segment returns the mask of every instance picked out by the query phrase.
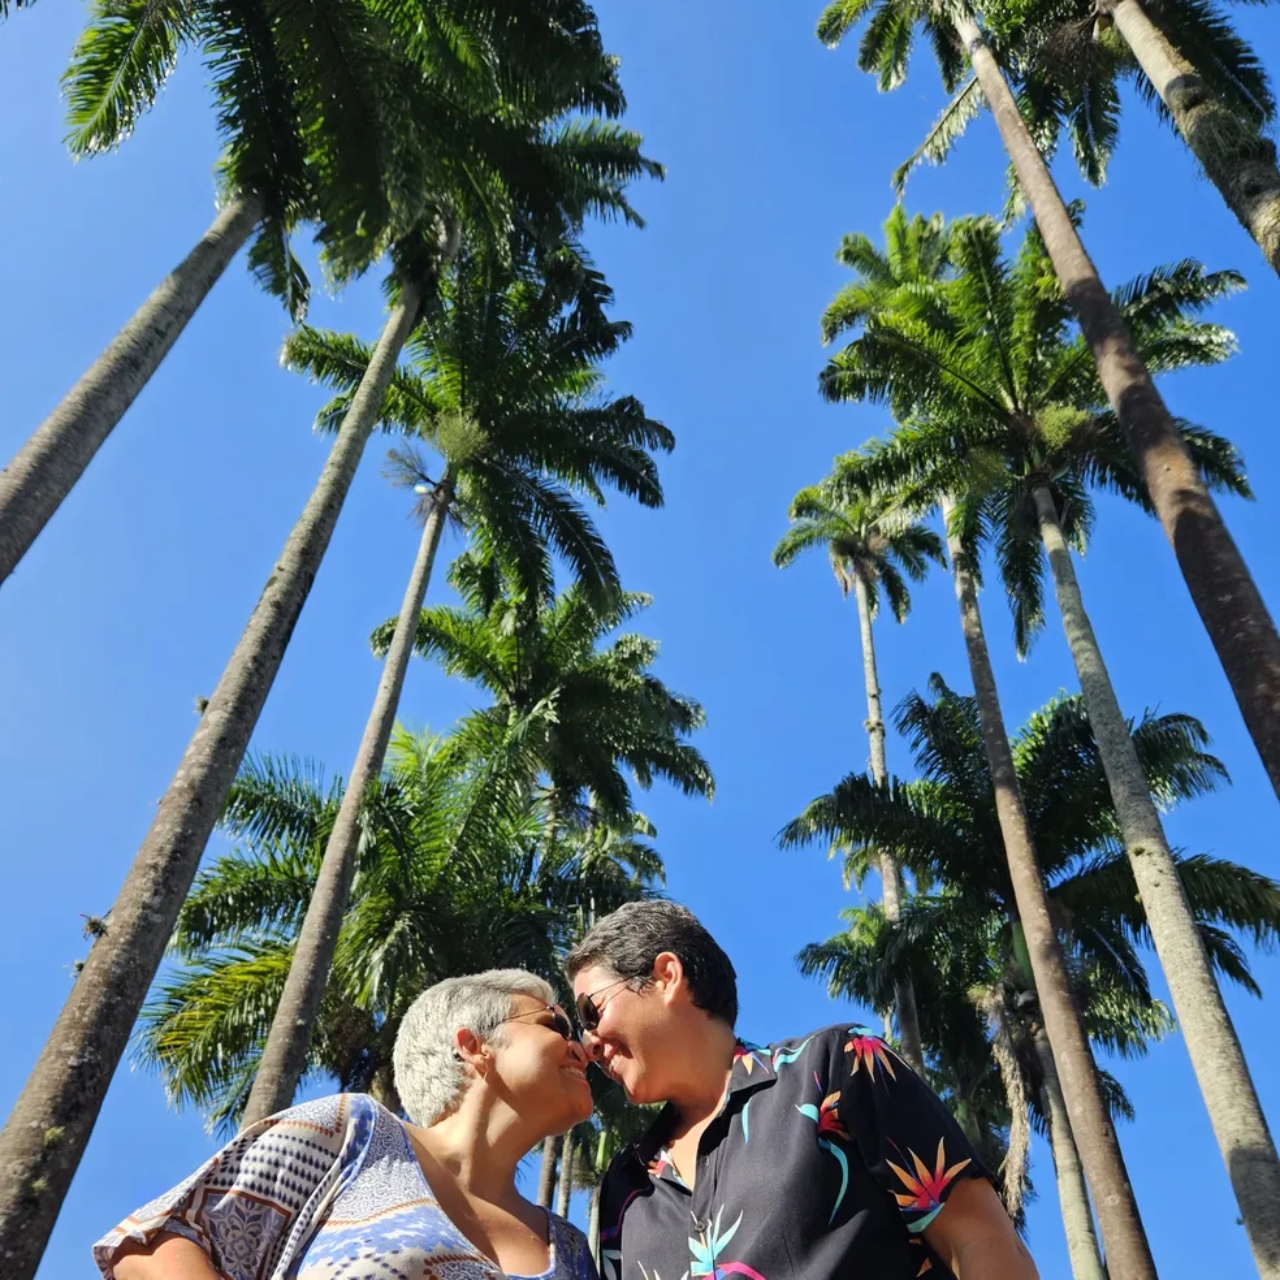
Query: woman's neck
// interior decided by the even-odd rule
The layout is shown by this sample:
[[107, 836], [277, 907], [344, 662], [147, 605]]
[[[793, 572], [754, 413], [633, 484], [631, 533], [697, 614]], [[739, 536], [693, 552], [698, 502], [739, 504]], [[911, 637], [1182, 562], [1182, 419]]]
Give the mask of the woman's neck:
[[732, 1028], [718, 1020], [709, 1020], [702, 1034], [686, 1041], [685, 1068], [668, 1090], [668, 1100], [676, 1109], [680, 1129], [687, 1129], [698, 1125], [715, 1115], [722, 1105], [731, 1076], [737, 1040]]
[[513, 1116], [504, 1121], [491, 1113], [485, 1114], [465, 1103], [459, 1110], [428, 1128], [411, 1126], [411, 1135], [422, 1153], [461, 1188], [467, 1196], [492, 1203], [509, 1205], [520, 1198], [515, 1186], [516, 1167], [529, 1147]]

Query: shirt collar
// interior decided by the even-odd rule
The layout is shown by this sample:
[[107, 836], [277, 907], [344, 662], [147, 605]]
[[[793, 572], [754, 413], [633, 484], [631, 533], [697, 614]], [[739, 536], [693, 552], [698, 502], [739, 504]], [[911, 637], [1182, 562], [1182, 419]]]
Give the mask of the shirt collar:
[[730, 1096], [746, 1090], [752, 1090], [773, 1081], [776, 1077], [770, 1049], [738, 1041], [735, 1051], [728, 1092]]

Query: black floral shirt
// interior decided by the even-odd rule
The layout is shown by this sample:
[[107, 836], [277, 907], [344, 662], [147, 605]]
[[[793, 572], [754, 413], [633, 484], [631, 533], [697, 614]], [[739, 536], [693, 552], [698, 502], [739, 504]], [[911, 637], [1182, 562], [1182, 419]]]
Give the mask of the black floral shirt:
[[935, 1280], [950, 1274], [928, 1249], [921, 1235], [960, 1178], [990, 1176], [946, 1107], [883, 1040], [864, 1027], [841, 1025], [763, 1048], [739, 1044], [724, 1106], [699, 1139], [695, 1187], [691, 1192], [673, 1167], [664, 1145], [675, 1115], [668, 1106], [642, 1140], [617, 1155], [606, 1174], [601, 1193], [600, 1272], [603, 1280], [824, 1280], [907, 1280], [927, 1273]]

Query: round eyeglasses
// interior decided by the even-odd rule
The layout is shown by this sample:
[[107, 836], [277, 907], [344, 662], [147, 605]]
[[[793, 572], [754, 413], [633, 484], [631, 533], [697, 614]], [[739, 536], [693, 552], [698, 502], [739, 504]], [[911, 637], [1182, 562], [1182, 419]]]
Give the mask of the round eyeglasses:
[[585, 1032], [593, 1032], [598, 1028], [604, 1008], [595, 1001], [598, 997], [627, 983], [632, 980], [626, 978], [622, 978], [590, 994], [585, 993], [577, 997], [576, 1008], [580, 1025]]
[[552, 1015], [550, 1021], [541, 1021], [537, 1024], [555, 1032], [567, 1041], [576, 1041], [578, 1037], [567, 1015], [557, 1006], [548, 1004], [536, 1009], [528, 1011], [500, 1020], [497, 1026], [509, 1022], [522, 1021], [548, 1013]]

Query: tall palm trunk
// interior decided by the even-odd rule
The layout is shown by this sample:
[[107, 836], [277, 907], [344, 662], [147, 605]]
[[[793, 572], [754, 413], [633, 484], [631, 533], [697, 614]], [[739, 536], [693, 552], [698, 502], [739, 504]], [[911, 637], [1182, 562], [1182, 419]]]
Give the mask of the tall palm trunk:
[[590, 1191], [587, 1235], [589, 1251], [592, 1257], [598, 1260], [599, 1256], [600, 1214], [600, 1186], [598, 1182]]
[[0, 474], [0, 584], [7, 580], [161, 362], [262, 217], [262, 202], [257, 196], [241, 195], [229, 201], [185, 259], [162, 281]]
[[7, 1280], [29, 1280], [33, 1276], [141, 1006], [157, 970], [208, 839], [223, 806], [331, 536], [421, 299], [416, 288], [407, 285], [390, 317], [316, 485], [222, 675], [113, 906], [107, 932], [96, 941], [0, 1137], [0, 1274]]
[[1124, 430], [1155, 509], [1274, 788], [1280, 796], [1280, 637], [1252, 578], [1139, 355], [1124, 321], [1108, 294], [1082, 244], [1060, 194], [1020, 114], [1005, 79], [973, 18], [961, 12], [953, 20], [1040, 230], [1057, 275], [1092, 350], [1102, 384]]
[[379, 777], [399, 705], [419, 619], [453, 492], [453, 472], [446, 471], [430, 504], [418, 550], [372, 706], [300, 932], [288, 974], [241, 1123], [244, 1128], [289, 1106], [306, 1065], [309, 1042], [329, 975], [355, 872], [361, 833], [360, 812], [369, 789]]
[[403, 1109], [399, 1094], [394, 1084], [394, 1073], [390, 1063], [382, 1065], [374, 1074], [369, 1084], [369, 1093], [379, 1103], [398, 1116]]
[[1044, 483], [1036, 483], [1032, 490], [1064, 627], [1139, 894], [1197, 1078], [1231, 1180], [1259, 1271], [1264, 1280], [1280, 1280], [1280, 1163], [1239, 1042], [1214, 975], [1087, 612], [1051, 493]]
[[1025, 937], [1028, 958], [1059, 1072], [1072, 1128], [1078, 1138], [1088, 1180], [1093, 1190], [1108, 1261], [1124, 1280], [1155, 1280], [1156, 1272], [1089, 1045], [1069, 981], [1064, 952], [1052, 924], [1046, 892], [1018, 782], [981, 620], [972, 568], [952, 524], [953, 501], [944, 498], [943, 513], [969, 663], [1017, 912]]
[[1028, 1099], [1025, 1079], [1017, 1055], [1004, 1002], [1003, 986], [999, 985], [982, 994], [977, 1002], [992, 1034], [991, 1053], [1000, 1075], [1010, 1118], [1006, 1154], [1001, 1169], [1003, 1187], [1002, 1196], [1007, 1212], [1016, 1220], [1024, 1204], [1027, 1187], [1031, 1136]]
[[1073, 1280], [1107, 1280], [1094, 1226], [1084, 1174], [1071, 1128], [1051, 1047], [1042, 1022], [1037, 1020], [1032, 1028], [1032, 1040], [1042, 1075], [1041, 1098], [1042, 1108], [1048, 1124], [1050, 1146], [1054, 1164], [1060, 1204]]
[[556, 1212], [563, 1218], [568, 1218], [571, 1203], [572, 1189], [574, 1146], [572, 1129], [564, 1135], [562, 1142], [562, 1151]]
[[1273, 269], [1280, 273], [1280, 171], [1277, 167], [1275, 144], [1255, 125], [1242, 119], [1213, 94], [1196, 70], [1149, 17], [1139, 0], [1103, 0], [1098, 8], [1110, 14], [1152, 87], [1159, 93], [1182, 137], [1228, 206], [1261, 249]]
[[557, 1164], [561, 1141], [560, 1136], [550, 1135], [544, 1139], [542, 1149], [542, 1158], [537, 1198], [537, 1205], [547, 1209], [551, 1207], [555, 1190]]
[[[861, 572], [854, 570], [854, 591], [858, 611], [868, 714], [866, 725], [870, 746], [870, 762], [873, 781], [880, 787], [886, 785], [888, 777], [884, 726], [873, 635], [869, 593]], [[914, 987], [909, 981], [895, 983], [895, 1000], [901, 1053], [915, 1072], [923, 1077], [924, 1065]], [[879, 854], [881, 874], [883, 907], [886, 919], [895, 926], [901, 919], [902, 882], [899, 868], [890, 852], [882, 849]]]

